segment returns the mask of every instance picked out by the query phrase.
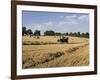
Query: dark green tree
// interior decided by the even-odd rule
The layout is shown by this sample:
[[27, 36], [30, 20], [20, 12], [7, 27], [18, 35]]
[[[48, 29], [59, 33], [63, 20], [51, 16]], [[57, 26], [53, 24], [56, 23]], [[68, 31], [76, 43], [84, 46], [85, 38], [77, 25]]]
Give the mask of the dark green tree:
[[77, 33], [75, 32], [74, 31], [73, 36], [77, 36]]
[[86, 32], [86, 37], [89, 38], [89, 34], [90, 33]]
[[40, 36], [41, 35], [40, 30], [35, 30], [34, 35], [36, 36]]
[[71, 36], [74, 34], [71, 32], [68, 34]]
[[69, 35], [67, 31], [66, 33], [67, 37]]
[[44, 32], [44, 35], [52, 36], [55, 35], [55, 32], [51, 30], [49, 32], [48, 30]]
[[82, 37], [89, 38], [89, 33], [87, 31], [86, 33], [82, 33], [81, 36]]
[[22, 27], [22, 35], [25, 36], [23, 35], [27, 34], [26, 27]]
[[29, 35], [33, 34], [32, 30], [30, 29], [28, 29], [27, 32], [28, 36]]
[[61, 36], [62, 34], [58, 32], [56, 32], [55, 35], [57, 36]]
[[80, 37], [80, 32], [77, 32], [77, 36]]

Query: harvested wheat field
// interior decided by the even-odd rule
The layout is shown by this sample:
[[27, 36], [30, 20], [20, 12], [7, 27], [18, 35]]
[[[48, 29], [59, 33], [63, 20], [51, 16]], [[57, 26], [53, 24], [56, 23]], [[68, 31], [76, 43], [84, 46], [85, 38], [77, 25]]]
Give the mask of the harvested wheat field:
[[89, 64], [89, 39], [87, 38], [73, 37], [69, 37], [68, 35], [69, 39], [69, 42], [67, 43], [61, 43], [56, 41], [59, 39], [59, 36], [40, 36], [38, 40], [35, 36], [29, 37], [31, 36], [23, 36], [23, 45], [22, 62], [23, 66], [21, 66], [25, 69], [26, 68], [41, 68], [58, 67], [64, 67], [68, 66], [66, 67], [75, 66], [88, 66]]

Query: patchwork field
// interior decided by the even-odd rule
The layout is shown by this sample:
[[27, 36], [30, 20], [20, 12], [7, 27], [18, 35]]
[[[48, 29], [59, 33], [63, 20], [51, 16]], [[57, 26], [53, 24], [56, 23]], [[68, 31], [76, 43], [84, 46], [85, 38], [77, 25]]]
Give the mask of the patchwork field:
[[85, 66], [89, 65], [89, 39], [87, 38], [73, 37], [69, 37], [69, 42], [67, 43], [61, 43], [56, 41], [59, 39], [59, 36], [40, 36], [38, 40], [35, 36], [30, 37], [28, 36], [23, 36], [23, 49], [22, 60], [23, 68], [39, 68], [56, 67], [75, 66]]

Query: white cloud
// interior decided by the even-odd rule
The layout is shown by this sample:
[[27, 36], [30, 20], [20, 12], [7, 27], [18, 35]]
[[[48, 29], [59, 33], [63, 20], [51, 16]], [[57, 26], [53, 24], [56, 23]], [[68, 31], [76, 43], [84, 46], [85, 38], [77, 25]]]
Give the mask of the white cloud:
[[42, 24], [31, 24], [30, 27], [34, 33], [35, 30], [41, 30], [43, 26]]
[[87, 15], [83, 15], [78, 17], [79, 20], [83, 20], [88, 18]]
[[66, 24], [74, 24], [72, 25], [76, 24], [74, 25], [79, 24], [79, 21], [77, 19], [77, 15], [68, 15], [63, 18], [65, 19], [63, 19]]
[[[42, 23], [35, 24], [35, 23], [30, 26], [32, 27], [30, 27], [34, 33], [35, 30], [40, 30], [42, 35], [43, 35], [43, 33], [47, 30], [53, 30], [57, 32], [61, 32], [59, 31], [63, 32], [72, 31], [81, 31], [83, 30], [82, 27], [83, 26], [85, 25], [84, 21], [86, 21], [89, 17], [86, 15], [76, 16], [78, 15], [70, 15], [66, 16], [59, 16], [60, 20], [58, 21], [50, 21]], [[77, 27], [77, 30], [76, 29]]]
[[53, 22], [48, 22], [44, 23], [44, 25], [51, 26], [53, 25]]
[[[58, 32], [61, 30], [64, 30], [65, 27], [74, 26], [78, 25], [79, 23], [76, 21], [72, 19], [73, 20], [67, 20], [63, 19], [63, 20], [56, 22], [57, 21], [53, 22], [51, 21], [40, 24], [33, 24], [32, 23], [31, 28], [33, 32], [36, 30], [41, 30], [41, 34], [42, 34], [47, 30], [54, 30]], [[74, 16], [73, 15], [73, 17], [74, 17]], [[66, 29], [65, 28], [65, 30], [66, 30]]]
[[76, 18], [78, 16], [74, 15], [68, 15], [70, 16], [65, 16], [66, 19]]

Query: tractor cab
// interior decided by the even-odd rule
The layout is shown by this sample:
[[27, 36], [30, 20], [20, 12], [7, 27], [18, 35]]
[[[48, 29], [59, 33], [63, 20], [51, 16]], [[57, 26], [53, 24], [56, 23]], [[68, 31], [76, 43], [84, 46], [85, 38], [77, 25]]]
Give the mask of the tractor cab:
[[57, 40], [57, 42], [66, 43], [68, 43], [68, 37], [62, 36], [59, 37], [61, 38]]

